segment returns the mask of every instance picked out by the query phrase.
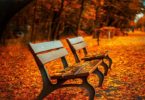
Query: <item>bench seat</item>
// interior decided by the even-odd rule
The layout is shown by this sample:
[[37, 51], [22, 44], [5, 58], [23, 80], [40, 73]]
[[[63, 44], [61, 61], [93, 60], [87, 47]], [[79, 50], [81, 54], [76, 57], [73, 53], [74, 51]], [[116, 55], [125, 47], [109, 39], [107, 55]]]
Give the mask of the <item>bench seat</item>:
[[93, 60], [91, 61], [87, 61], [83, 63], [77, 63], [71, 66], [69, 66], [66, 68], [62, 70], [58, 71], [49, 77], [51, 77], [51, 79], [62, 79], [66, 78], [64, 79], [76, 78], [77, 77], [78, 78], [83, 76], [87, 76], [95, 70], [96, 68], [101, 62], [100, 60]]

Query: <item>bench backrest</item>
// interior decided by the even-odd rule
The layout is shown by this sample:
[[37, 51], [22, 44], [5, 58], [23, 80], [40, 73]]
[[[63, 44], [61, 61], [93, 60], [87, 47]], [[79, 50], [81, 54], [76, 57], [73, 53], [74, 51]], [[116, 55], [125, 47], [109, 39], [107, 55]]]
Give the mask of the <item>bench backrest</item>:
[[76, 51], [82, 49], [83, 49], [85, 55], [87, 55], [86, 45], [87, 47], [87, 45], [83, 38], [84, 37], [78, 36], [80, 37], [71, 38], [67, 38], [67, 44], [68, 42], [70, 49], [71, 47], [71, 51], [72, 51], [75, 58], [76, 62], [80, 62], [80, 60]]
[[62, 41], [52, 41], [50, 42], [37, 43], [35, 44], [31, 43], [29, 44], [30, 46], [33, 51], [33, 52], [36, 56], [37, 57], [38, 57], [41, 63], [44, 64], [45, 64], [53, 60], [66, 56], [68, 53], [67, 51], [63, 46], [61, 42]]
[[45, 64], [46, 64], [51, 61], [54, 60], [59, 59], [57, 58], [61, 58], [61, 59], [63, 63], [64, 67], [67, 67], [68, 65], [66, 60], [65, 57], [68, 53], [66, 49], [63, 46], [61, 42], [62, 41], [52, 41], [48, 42], [36, 43], [35, 44], [33, 43], [29, 43], [29, 47], [31, 52], [33, 55], [38, 66], [42, 76], [44, 77], [42, 78], [46, 78], [43, 81], [47, 80], [50, 81], [50, 78], [45, 67], [44, 68]]

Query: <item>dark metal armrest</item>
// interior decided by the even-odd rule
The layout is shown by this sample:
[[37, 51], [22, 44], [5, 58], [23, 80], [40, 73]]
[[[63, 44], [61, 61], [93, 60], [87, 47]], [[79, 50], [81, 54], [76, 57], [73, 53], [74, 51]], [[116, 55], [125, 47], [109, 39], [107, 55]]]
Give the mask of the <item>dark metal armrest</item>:
[[106, 56], [102, 55], [99, 55], [95, 56], [87, 56], [81, 59], [87, 61], [98, 59], [102, 59]]
[[83, 58], [82, 59], [82, 60], [89, 61], [97, 59], [102, 59], [106, 56], [107, 56], [109, 51], [105, 51], [104, 53], [98, 55], [94, 55], [86, 56]]

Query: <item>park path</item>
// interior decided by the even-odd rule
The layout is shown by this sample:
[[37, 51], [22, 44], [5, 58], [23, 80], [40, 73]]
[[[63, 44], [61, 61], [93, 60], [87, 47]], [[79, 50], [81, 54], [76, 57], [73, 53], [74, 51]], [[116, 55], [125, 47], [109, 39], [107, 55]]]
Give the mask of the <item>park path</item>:
[[[145, 99], [145, 56], [145, 34], [144, 32], [136, 31], [133, 33], [130, 32], [128, 36], [115, 37], [109, 40], [107, 39], [101, 39], [100, 44], [101, 45], [97, 47], [98, 51], [107, 50], [111, 51], [109, 53], [113, 60], [113, 64], [112, 68], [109, 72], [108, 76], [105, 79], [104, 85], [104, 89], [98, 89], [96, 98], [103, 100], [101, 99], [122, 100], [140, 100]], [[87, 42], [91, 44], [93, 42]]]
[[[113, 60], [113, 64], [111, 69], [106, 77], [102, 88], [98, 88], [96, 83], [99, 81], [95, 79], [97, 78], [92, 75], [90, 79], [90, 81], [94, 86], [96, 90], [96, 93], [95, 100], [140, 100], [145, 99], [145, 43], [145, 32], [136, 31], [133, 33], [130, 32], [128, 36], [120, 36], [114, 37], [111, 39], [105, 39], [101, 38], [100, 42], [100, 46], [97, 45], [96, 39], [91, 39], [93, 38], [89, 36], [84, 38], [87, 42], [88, 46], [88, 50], [92, 52], [101, 52], [107, 50], [109, 50], [109, 54]], [[0, 50], [0, 99], [3, 100], [31, 100], [35, 99], [38, 94], [39, 94], [42, 87], [42, 83], [40, 74], [38, 69], [31, 54], [26, 46], [18, 45], [14, 44], [16, 45], [10, 45], [6, 47], [1, 47]], [[84, 92], [84, 90], [77, 88], [66, 88], [55, 91], [46, 98], [46, 100], [86, 100], [88, 96], [86, 92]], [[59, 62], [57, 62], [49, 64], [48, 69], [53, 70], [58, 70], [60, 67], [61, 69], [60, 64], [56, 64]], [[70, 51], [70, 55], [66, 57], [71, 65], [73, 61], [74, 63], [73, 57]], [[69, 50], [65, 40], [61, 40], [64, 42], [66, 48]], [[55, 63], [56, 67], [54, 68], [53, 66]]]

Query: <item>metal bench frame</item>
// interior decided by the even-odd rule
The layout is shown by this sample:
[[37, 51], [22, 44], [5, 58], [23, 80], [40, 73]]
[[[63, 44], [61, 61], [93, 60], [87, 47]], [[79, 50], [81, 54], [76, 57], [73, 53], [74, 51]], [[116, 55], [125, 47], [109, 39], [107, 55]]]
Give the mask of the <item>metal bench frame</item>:
[[[41, 91], [41, 92], [37, 98], [39, 100], [41, 100], [48, 95], [53, 91], [59, 88], [68, 87], [82, 87], [88, 90], [89, 94], [89, 100], [94, 100], [95, 92], [95, 90], [92, 85], [91, 86], [87, 79], [87, 78], [89, 75], [90, 74], [82, 75], [78, 75], [78, 74], [81, 69], [81, 67], [75, 74], [70, 77], [69, 75], [64, 77], [65, 76], [61, 76], [61, 78], [54, 78], [57, 79], [57, 83], [55, 84], [54, 85], [51, 81], [51, 77], [52, 78], [47, 71], [46, 67], [45, 69], [45, 64], [50, 62], [51, 61], [56, 59], [61, 58], [62, 62], [64, 66], [64, 70], [68, 68], [68, 64], [66, 60], [65, 56], [68, 53], [65, 48], [63, 48], [61, 41], [52, 41], [50, 42], [46, 42], [38, 43], [32, 44], [34, 43], [29, 43], [29, 48], [33, 56], [40, 71], [42, 78], [43, 83], [43, 87]], [[66, 81], [70, 79], [74, 79], [76, 78], [80, 78], [82, 81], [82, 83], [80, 84], [62, 84]], [[90, 73], [94, 71], [97, 73], [95, 69], [97, 69], [97, 67], [102, 61], [100, 60], [97, 65], [95, 65], [93, 69], [90, 72]], [[51, 50], [57, 51], [60, 50], [58, 53], [58, 54], [54, 52], [52, 53], [46, 53], [48, 52], [52, 52]], [[50, 55], [52, 55], [53, 54], [52, 58]], [[62, 51], [62, 55], [61, 53]]]
[[[79, 56], [77, 52], [77, 51], [83, 49], [83, 50], [85, 57], [88, 53], [87, 48], [86, 50], [87, 45], [82, 36], [77, 36], [79, 37], [72, 38], [68, 38], [66, 39], [69, 46], [74, 56], [76, 63], [80, 62], [81, 60], [80, 61]], [[108, 52], [104, 53], [102, 57], [97, 57], [97, 54], [96, 57], [91, 57], [87, 59], [83, 59], [86, 61], [94, 60], [98, 59], [102, 60], [102, 63], [101, 64], [104, 68], [104, 74], [102, 74], [102, 72], [97, 69], [95, 69], [97, 70], [93, 72], [96, 73], [98, 75], [99, 79], [99, 86], [102, 86], [104, 78], [104, 76], [106, 76], [108, 72], [108, 69], [111, 69], [112, 61], [112, 60], [107, 53]], [[104, 58], [105, 59], [109, 61], [109, 65], [108, 65], [104, 62]]]

